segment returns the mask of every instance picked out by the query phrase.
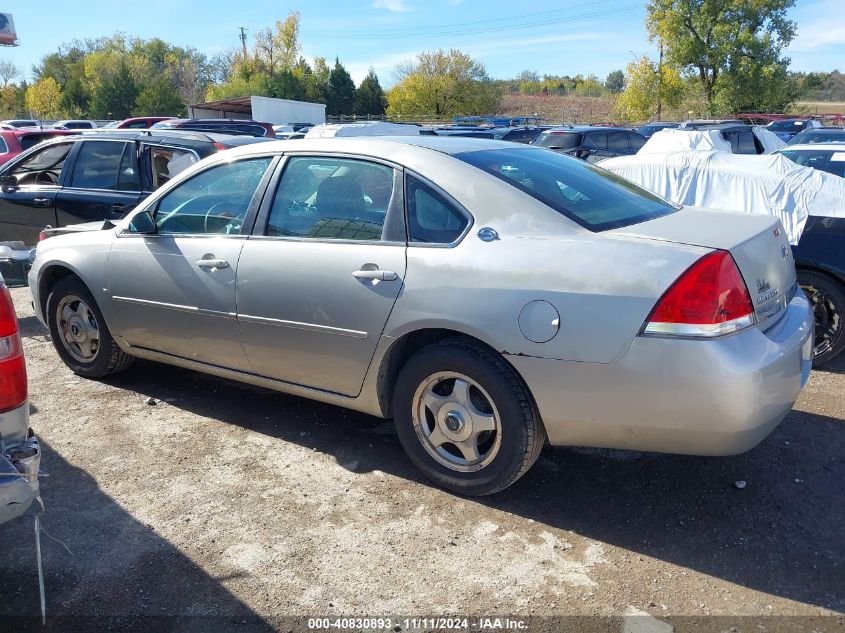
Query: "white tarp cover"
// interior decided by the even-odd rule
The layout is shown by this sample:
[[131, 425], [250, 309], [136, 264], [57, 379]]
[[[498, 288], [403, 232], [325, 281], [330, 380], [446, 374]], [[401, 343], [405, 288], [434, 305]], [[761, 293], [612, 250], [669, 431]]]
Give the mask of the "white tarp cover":
[[[713, 150], [731, 152], [731, 144], [724, 139], [718, 130], [698, 130], [679, 128], [668, 128], [656, 132], [636, 154], [650, 154], [694, 150], [698, 151]], [[768, 154], [786, 145], [783, 141], [770, 131], [760, 126], [755, 126], [751, 129], [764, 148], [764, 153]]]
[[617, 157], [602, 161], [600, 166], [678, 204], [716, 210], [769, 214], [778, 217], [787, 231], [791, 245], [797, 244], [808, 215], [845, 218], [845, 179], [822, 171], [797, 165], [782, 155], [737, 155], [719, 151], [684, 151], [678, 152]]
[[715, 150], [731, 152], [730, 143], [726, 141], [717, 130], [692, 130], [668, 128], [659, 131], [652, 135], [649, 139], [637, 153], [637, 155], [652, 154], [663, 154], [669, 152], [673, 152], [693, 150], [698, 151]]
[[304, 135], [306, 139], [340, 137], [367, 136], [419, 136], [419, 127], [414, 125], [408, 125], [377, 121], [366, 122], [316, 125]]

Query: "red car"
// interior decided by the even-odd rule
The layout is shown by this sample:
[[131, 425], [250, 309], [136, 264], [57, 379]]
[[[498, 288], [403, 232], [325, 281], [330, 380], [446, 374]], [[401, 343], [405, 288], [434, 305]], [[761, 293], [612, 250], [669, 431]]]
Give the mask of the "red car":
[[105, 127], [111, 129], [149, 129], [157, 122], [170, 120], [174, 117], [158, 116], [150, 116], [148, 117], [136, 117], [125, 119], [125, 120], [106, 125]]
[[63, 135], [76, 134], [77, 131], [49, 129], [22, 128], [11, 130], [0, 130], [0, 165], [4, 164], [22, 152], [45, 140]]

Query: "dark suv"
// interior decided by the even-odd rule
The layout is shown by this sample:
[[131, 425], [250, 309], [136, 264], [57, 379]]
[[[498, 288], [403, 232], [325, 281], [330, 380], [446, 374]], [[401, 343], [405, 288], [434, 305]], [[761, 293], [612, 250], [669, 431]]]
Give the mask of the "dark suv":
[[540, 147], [544, 147], [579, 158], [591, 163], [598, 162], [606, 158], [635, 154], [645, 144], [646, 140], [642, 135], [635, 131], [622, 128], [590, 126], [560, 127], [543, 131], [532, 144]]
[[75, 223], [120, 219], [153, 191], [181, 171], [210, 154], [239, 145], [266, 140], [259, 138], [185, 132], [120, 130], [95, 132], [55, 138], [44, 142], [12, 159], [0, 169], [0, 234], [3, 240], [20, 241], [29, 246], [36, 244], [40, 232], [45, 226], [60, 227]]

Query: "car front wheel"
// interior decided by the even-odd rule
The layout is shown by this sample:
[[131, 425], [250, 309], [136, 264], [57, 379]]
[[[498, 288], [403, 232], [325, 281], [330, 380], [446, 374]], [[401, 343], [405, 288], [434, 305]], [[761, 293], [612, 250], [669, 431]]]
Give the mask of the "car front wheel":
[[117, 346], [93, 297], [87, 287], [77, 277], [66, 277], [54, 284], [47, 301], [46, 314], [51, 336], [55, 349], [65, 364], [76, 374], [90, 378], [99, 378], [123, 370], [131, 364], [133, 357], [126, 354]]
[[422, 349], [409, 360], [399, 374], [393, 396], [393, 414], [400, 442], [414, 464], [430, 479], [443, 487], [463, 495], [475, 496], [495, 493], [509, 486], [526, 472], [536, 460], [545, 440], [545, 432], [527, 389], [517, 374], [500, 356], [485, 348], [463, 339], [448, 339]]

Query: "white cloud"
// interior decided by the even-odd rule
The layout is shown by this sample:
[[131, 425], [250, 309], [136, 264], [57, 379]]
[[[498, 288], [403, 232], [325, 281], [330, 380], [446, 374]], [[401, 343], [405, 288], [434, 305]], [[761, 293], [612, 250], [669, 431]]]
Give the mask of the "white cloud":
[[392, 12], [405, 12], [410, 11], [410, 7], [405, 2], [405, 0], [374, 0], [372, 7], [379, 9], [385, 9]]

